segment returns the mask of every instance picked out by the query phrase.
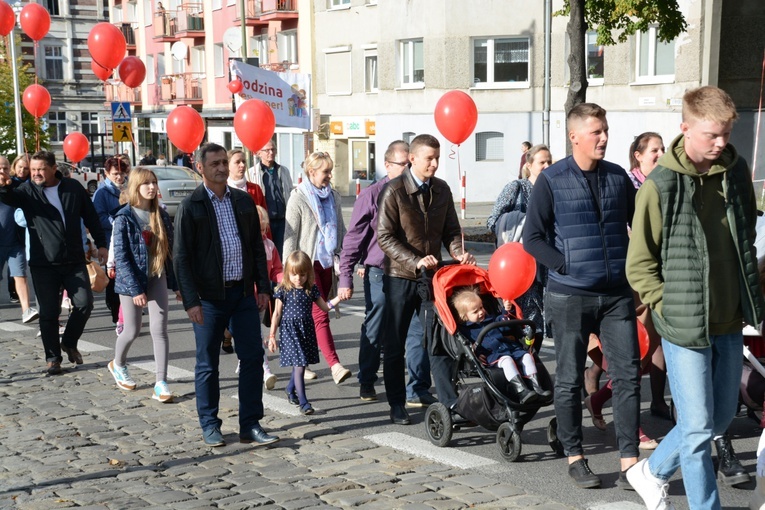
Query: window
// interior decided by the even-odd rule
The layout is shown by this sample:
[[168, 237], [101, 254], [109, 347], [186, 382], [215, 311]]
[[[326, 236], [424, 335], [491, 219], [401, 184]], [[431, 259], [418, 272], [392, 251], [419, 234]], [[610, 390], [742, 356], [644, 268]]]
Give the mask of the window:
[[400, 60], [400, 80], [401, 86], [408, 86], [424, 84], [424, 62], [423, 39], [416, 40], [401, 41], [399, 46]]
[[586, 43], [586, 57], [587, 77], [589, 84], [601, 84], [604, 77], [604, 46], [597, 44], [597, 31], [588, 31], [585, 37]]
[[365, 54], [365, 92], [372, 93], [378, 92], [377, 58], [377, 50], [372, 51], [367, 51]]
[[[276, 136], [276, 141], [278, 153], [277, 160], [282, 164], [288, 168], [300, 171], [301, 165], [305, 158], [305, 152], [303, 134], [301, 133], [280, 132]], [[293, 170], [292, 177], [295, 182], [297, 181]]]
[[156, 83], [155, 64], [155, 59], [154, 55], [148, 54], [150, 55], [146, 55], [146, 76], [147, 84], [152, 84]]
[[653, 81], [658, 77], [673, 79], [675, 70], [674, 66], [675, 54], [675, 40], [667, 43], [658, 41], [658, 27], [650, 27], [647, 32], [638, 33], [637, 56], [636, 60], [637, 68], [637, 77], [638, 81]]
[[191, 47], [191, 71], [197, 73], [205, 73], [205, 48], [203, 45]]
[[367, 140], [351, 140], [352, 162], [352, 169], [351, 180], [360, 179], [365, 180], [370, 179], [368, 149]]
[[525, 85], [529, 83], [529, 40], [525, 38], [501, 38], [496, 39], [474, 39], [474, 83], [478, 86], [484, 85], [518, 83]]
[[[99, 121], [98, 116], [96, 112], [81, 112], [81, 132], [86, 136], [93, 134], [94, 135], [100, 132], [99, 127]], [[91, 139], [91, 143], [97, 143], [98, 138]]]
[[252, 46], [256, 56], [259, 58], [260, 65], [268, 64], [269, 60], [268, 33], [266, 33], [251, 39], [254, 43]]
[[339, 8], [347, 6], [350, 6], [350, 0], [330, 0], [330, 8]]
[[51, 142], [62, 142], [66, 136], [66, 112], [48, 112], [48, 123], [49, 125], [48, 130]]
[[212, 8], [213, 10], [217, 10], [222, 9], [222, 0], [213, 0], [212, 3]]
[[164, 53], [158, 53], [157, 56], [157, 75], [160, 77], [166, 75], [165, 60], [165, 58]]
[[213, 48], [214, 50], [214, 73], [215, 77], [223, 77], [225, 73], [224, 66], [224, 47], [222, 43], [216, 43]]
[[153, 15], [152, 0], [143, 0], [143, 10], [144, 18], [143, 23], [146, 27], [152, 25], [153, 21]]
[[64, 78], [63, 69], [63, 63], [62, 48], [58, 46], [46, 46], [44, 51], [45, 59], [45, 68], [46, 72], [45, 77], [49, 80], [61, 80]]
[[297, 63], [298, 59], [297, 52], [297, 30], [290, 30], [286, 31], [277, 32], [277, 50], [278, 62], [284, 62]]
[[60, 16], [60, 11], [59, 0], [44, 0], [43, 5], [48, 11], [51, 16]]
[[410, 144], [413, 139], [416, 135], [414, 132], [404, 132], [401, 139], [407, 143], [408, 144]]
[[476, 161], [504, 161], [504, 137], [503, 133], [490, 131], [491, 132], [482, 132], [476, 133]]
[[351, 82], [351, 75], [352, 71], [351, 60], [351, 52], [349, 47], [343, 47], [341, 48], [333, 48], [329, 50], [325, 50], [325, 59], [326, 93], [329, 95], [348, 95], [352, 93]]

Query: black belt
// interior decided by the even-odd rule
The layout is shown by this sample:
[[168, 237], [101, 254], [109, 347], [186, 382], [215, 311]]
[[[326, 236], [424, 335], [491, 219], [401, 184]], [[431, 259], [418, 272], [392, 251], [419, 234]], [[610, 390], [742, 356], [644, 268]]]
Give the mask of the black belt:
[[224, 286], [225, 288], [229, 288], [237, 286], [242, 284], [243, 280], [239, 279], [241, 280], [232, 280], [226, 281], [224, 282]]

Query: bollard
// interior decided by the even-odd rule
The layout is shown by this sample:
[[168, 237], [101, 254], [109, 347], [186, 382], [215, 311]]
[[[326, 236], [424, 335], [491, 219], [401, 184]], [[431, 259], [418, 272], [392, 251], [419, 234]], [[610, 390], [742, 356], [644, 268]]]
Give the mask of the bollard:
[[356, 192], [355, 194], [357, 200], [359, 196], [361, 191], [361, 185], [360, 180], [358, 177], [356, 180]]

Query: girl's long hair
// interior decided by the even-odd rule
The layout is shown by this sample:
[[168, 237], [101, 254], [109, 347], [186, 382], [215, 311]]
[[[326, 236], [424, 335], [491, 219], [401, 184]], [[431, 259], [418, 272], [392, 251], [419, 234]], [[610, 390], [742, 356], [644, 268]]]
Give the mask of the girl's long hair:
[[[150, 202], [149, 213], [150, 220], [149, 225], [153, 234], [151, 243], [148, 250], [152, 258], [152, 266], [149, 271], [150, 275], [160, 275], [164, 269], [165, 262], [170, 259], [170, 251], [168, 235], [164, 227], [164, 223], [161, 216], [158, 196], [155, 196]], [[151, 170], [137, 166], [130, 174], [127, 189], [127, 202], [133, 207], [137, 207], [141, 200], [140, 194], [138, 188], [143, 184], [151, 182], [157, 182], [156, 176]]]
[[294, 288], [290, 280], [290, 274], [306, 275], [306, 280], [302, 289], [309, 293], [315, 281], [315, 277], [313, 268], [313, 264], [309, 256], [304, 252], [297, 250], [287, 256], [284, 263], [284, 276], [280, 285], [285, 291], [289, 291]]

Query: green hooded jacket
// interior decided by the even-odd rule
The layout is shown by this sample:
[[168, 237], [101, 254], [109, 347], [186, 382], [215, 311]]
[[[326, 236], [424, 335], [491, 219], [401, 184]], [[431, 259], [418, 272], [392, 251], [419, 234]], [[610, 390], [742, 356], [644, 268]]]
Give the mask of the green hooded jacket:
[[627, 259], [627, 277], [633, 288], [651, 309], [656, 329], [666, 340], [689, 349], [710, 347], [709, 336], [740, 332], [744, 322], [755, 326], [761, 320], [765, 305], [760, 287], [754, 243], [757, 211], [755, 197], [748, 166], [729, 143], [707, 173], [701, 175], [685, 153], [683, 135], [674, 140], [638, 192]]

